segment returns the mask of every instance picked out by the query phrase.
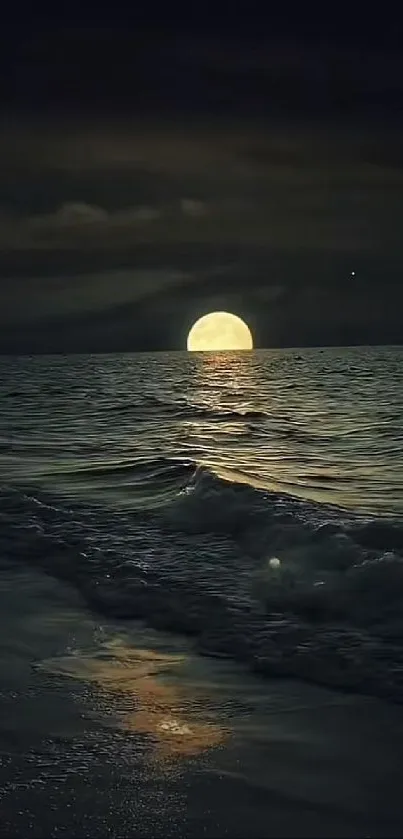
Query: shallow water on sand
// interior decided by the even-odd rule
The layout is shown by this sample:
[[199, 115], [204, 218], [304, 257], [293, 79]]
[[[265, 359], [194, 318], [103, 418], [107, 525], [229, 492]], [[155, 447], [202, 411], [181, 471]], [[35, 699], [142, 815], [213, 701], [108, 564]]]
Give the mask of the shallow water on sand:
[[2, 815], [1, 836], [69, 835], [95, 837], [104, 835], [249, 836], [399, 836], [403, 827], [399, 775], [403, 741], [403, 720], [400, 709], [375, 700], [346, 695], [288, 680], [262, 681], [231, 662], [196, 657], [184, 640], [136, 624], [118, 625], [91, 617], [72, 589], [36, 572], [22, 570], [3, 573], [0, 594], [0, 664], [1, 741], [0, 792]]

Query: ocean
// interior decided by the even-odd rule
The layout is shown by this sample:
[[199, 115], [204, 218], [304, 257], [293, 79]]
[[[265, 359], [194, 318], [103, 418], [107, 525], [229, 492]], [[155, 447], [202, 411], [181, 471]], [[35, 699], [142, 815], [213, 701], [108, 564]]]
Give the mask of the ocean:
[[[34, 636], [36, 679], [46, 674], [46, 691], [60, 675], [104, 689], [112, 677], [104, 662], [113, 660], [112, 678], [129, 668], [137, 687], [137, 717], [130, 729], [150, 735], [149, 707], [180, 707], [175, 685], [155, 688], [155, 672], [171, 671], [179, 657], [194, 657], [193, 684], [225, 679], [225, 707], [235, 707], [247, 684], [259, 685], [259, 696], [273, 699], [273, 684], [302, 684], [301, 690], [331, 690], [347, 708], [351, 694], [402, 703], [403, 688], [403, 347], [359, 347], [268, 350], [238, 353], [180, 353], [7, 357], [0, 358], [0, 559], [5, 633], [12, 617], [26, 634], [8, 650], [2, 695], [29, 695], [16, 675], [22, 651]], [[224, 748], [226, 721], [194, 730], [194, 747], [181, 755]], [[67, 617], [62, 590], [78, 598], [80, 617]], [[188, 724], [161, 723], [176, 738], [191, 731]], [[141, 653], [128, 652], [128, 633], [135, 631]], [[350, 824], [346, 834], [335, 820], [334, 835], [353, 835]], [[20, 827], [21, 835], [31, 835], [29, 817]], [[88, 655], [89, 636], [98, 648]], [[62, 622], [69, 639], [60, 641]], [[238, 835], [233, 825], [226, 834]], [[259, 819], [256, 835], [263, 835]]]

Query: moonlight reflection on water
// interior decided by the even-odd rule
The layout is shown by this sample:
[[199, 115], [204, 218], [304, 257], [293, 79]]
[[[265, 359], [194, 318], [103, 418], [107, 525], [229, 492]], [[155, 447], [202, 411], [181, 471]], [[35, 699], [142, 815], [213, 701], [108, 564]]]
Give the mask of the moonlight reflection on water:
[[[215, 721], [208, 719], [208, 713], [200, 710], [200, 696], [196, 704], [194, 696], [186, 696], [181, 687], [168, 681], [170, 671], [181, 666], [185, 660], [184, 656], [172, 654], [168, 655], [148, 649], [135, 648], [118, 638], [105, 643], [99, 652], [93, 655], [77, 654], [46, 662], [44, 668], [95, 684], [105, 697], [110, 699], [116, 726], [130, 732], [148, 735], [153, 757], [157, 763], [169, 763], [198, 756], [224, 743], [230, 734]], [[195, 704], [199, 711], [195, 713]]]

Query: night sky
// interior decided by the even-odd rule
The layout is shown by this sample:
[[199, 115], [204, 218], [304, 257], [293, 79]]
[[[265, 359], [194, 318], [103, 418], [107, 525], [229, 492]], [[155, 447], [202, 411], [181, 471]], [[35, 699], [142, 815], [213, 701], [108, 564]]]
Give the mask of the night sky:
[[259, 347], [403, 342], [402, 289], [403, 247], [403, 53], [399, 47], [402, 33], [396, 20], [311, 21], [293, 16], [292, 20], [212, 13], [188, 20], [172, 12], [163, 19], [150, 13], [129, 21], [86, 18], [37, 20], [2, 28], [0, 48], [1, 107], [0, 150], [0, 351], [12, 353], [184, 349], [189, 326], [203, 313], [216, 309], [230, 310], [247, 320]]

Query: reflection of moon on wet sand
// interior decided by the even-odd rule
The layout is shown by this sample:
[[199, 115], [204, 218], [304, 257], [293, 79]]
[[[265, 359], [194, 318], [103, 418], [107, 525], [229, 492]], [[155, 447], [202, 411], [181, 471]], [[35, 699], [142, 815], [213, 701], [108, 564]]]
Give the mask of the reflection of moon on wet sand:
[[104, 644], [98, 653], [93, 655], [74, 654], [66, 657], [44, 662], [42, 666], [51, 671], [95, 684], [104, 693], [119, 700], [114, 708], [114, 723], [128, 731], [148, 735], [151, 739], [156, 760], [169, 760], [195, 757], [212, 748], [219, 746], [227, 739], [228, 731], [212, 721], [206, 720], [207, 713], [196, 714], [191, 707], [195, 697], [179, 689], [177, 685], [169, 684], [160, 677], [168, 671], [181, 665], [186, 658], [179, 655], [167, 655], [147, 649], [138, 649], [130, 646], [118, 638]]

